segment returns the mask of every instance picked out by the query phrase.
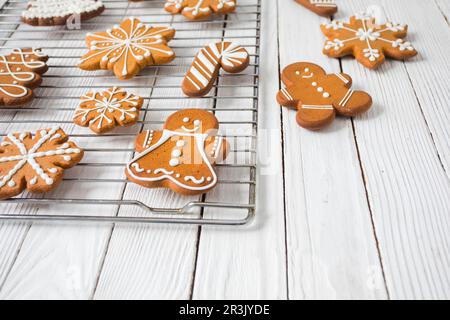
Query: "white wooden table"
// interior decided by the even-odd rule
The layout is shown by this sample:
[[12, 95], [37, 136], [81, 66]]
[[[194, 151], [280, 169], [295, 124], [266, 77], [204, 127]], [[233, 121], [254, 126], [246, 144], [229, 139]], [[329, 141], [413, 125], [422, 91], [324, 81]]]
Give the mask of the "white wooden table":
[[[450, 298], [450, 81], [450, 66], [448, 61], [450, 54], [450, 0], [338, 0], [340, 10], [335, 19], [344, 19], [372, 4], [382, 5], [389, 18], [410, 25], [409, 38], [420, 54], [409, 62], [388, 61], [377, 71], [366, 70], [352, 59], [332, 60], [321, 54], [324, 39], [318, 25], [326, 20], [307, 11], [291, 0], [262, 0], [261, 70], [259, 127], [261, 131], [259, 142], [258, 206], [254, 223], [245, 227], [145, 226], [94, 226], [51, 224], [0, 224], [0, 299], [44, 298], [83, 299], [318, 299], [395, 299]], [[301, 60], [319, 63], [331, 73], [342, 70], [353, 77], [355, 87], [370, 92], [375, 102], [370, 112], [354, 119], [339, 118], [328, 128], [319, 132], [309, 132], [297, 126], [294, 111], [281, 109], [274, 100], [280, 85], [279, 70], [288, 64]], [[152, 201], [179, 201], [170, 192], [157, 191]], [[109, 193], [108, 185], [101, 190], [88, 190], [92, 193]], [[138, 188], [132, 196], [141, 197]]]

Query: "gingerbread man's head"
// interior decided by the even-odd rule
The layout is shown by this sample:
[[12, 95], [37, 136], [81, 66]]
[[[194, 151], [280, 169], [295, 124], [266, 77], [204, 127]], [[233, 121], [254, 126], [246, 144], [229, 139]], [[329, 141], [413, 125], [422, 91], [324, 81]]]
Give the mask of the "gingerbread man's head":
[[180, 132], [188, 134], [198, 134], [207, 133], [212, 130], [216, 130], [220, 127], [217, 118], [210, 112], [205, 110], [197, 109], [185, 109], [174, 113], [168, 117], [164, 126], [164, 129], [174, 131]]

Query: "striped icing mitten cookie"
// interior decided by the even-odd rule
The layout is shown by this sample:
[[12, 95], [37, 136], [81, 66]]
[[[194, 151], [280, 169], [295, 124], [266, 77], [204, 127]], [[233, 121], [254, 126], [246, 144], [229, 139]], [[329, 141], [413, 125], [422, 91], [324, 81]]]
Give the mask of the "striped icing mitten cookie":
[[187, 19], [195, 20], [202, 19], [210, 17], [213, 13], [220, 14], [226, 14], [234, 11], [236, 7], [236, 0], [166, 0], [165, 6], [165, 10], [173, 14], [177, 14], [182, 13]]
[[352, 90], [352, 80], [350, 76], [341, 73], [337, 74], [328, 74], [319, 66], [311, 63], [299, 62], [290, 65], [283, 70], [282, 75], [282, 80], [286, 87], [281, 90], [277, 96], [278, 103], [283, 106], [293, 108], [297, 110], [297, 121], [299, 125], [307, 129], [316, 130], [326, 126], [334, 120], [336, 113], [343, 116], [352, 117], [368, 110], [372, 104], [372, 100], [369, 94], [365, 92]]
[[319, 15], [327, 17], [334, 15], [337, 12], [338, 8], [335, 2], [335, 0], [296, 0], [297, 2], [313, 12]]

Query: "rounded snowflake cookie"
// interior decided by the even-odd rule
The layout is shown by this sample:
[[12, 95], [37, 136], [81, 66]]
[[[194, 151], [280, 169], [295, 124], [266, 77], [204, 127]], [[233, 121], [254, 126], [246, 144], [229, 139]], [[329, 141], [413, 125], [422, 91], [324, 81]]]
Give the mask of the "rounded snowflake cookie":
[[246, 49], [235, 43], [231, 42], [219, 42], [217, 43], [213, 43], [201, 49], [195, 58], [183, 80], [182, 87], [183, 92], [188, 96], [194, 97], [206, 95], [211, 89], [219, 74], [220, 68], [221, 68], [230, 73], [237, 73], [241, 72], [247, 68], [249, 64], [249, 55]]
[[104, 32], [88, 33], [85, 40], [90, 51], [81, 58], [79, 65], [81, 69], [90, 71], [97, 70], [112, 70], [117, 77], [122, 80], [131, 79], [147, 66], [154, 65], [159, 65], [168, 63], [175, 59], [175, 52], [166, 44], [175, 36], [175, 30], [170, 27], [155, 27], [144, 24], [139, 19], [131, 18], [124, 19], [120, 25], [116, 25]]
[[202, 19], [210, 17], [213, 13], [220, 14], [226, 14], [234, 11], [236, 7], [236, 0], [166, 0], [165, 6], [165, 10], [173, 14], [178, 14], [180, 13], [184, 16], [189, 19], [194, 20]]
[[199, 109], [187, 109], [176, 112], [169, 116], [165, 123], [162, 131], [148, 130], [138, 135], [136, 142], [136, 148], [137, 156], [128, 163], [125, 171], [127, 176], [131, 181], [148, 188], [168, 188], [180, 194], [187, 195], [194, 195], [206, 193], [217, 185], [218, 178], [213, 166], [218, 162], [226, 158], [229, 150], [228, 142], [218, 134], [219, 123], [216, 117], [210, 112]]
[[68, 19], [76, 14], [81, 21], [90, 19], [100, 15], [104, 11], [105, 7], [101, 0], [34, 0], [29, 2], [26, 10], [22, 14], [22, 22], [35, 26], [42, 26], [65, 25]]
[[56, 188], [62, 180], [64, 169], [70, 168], [76, 165], [83, 157], [83, 150], [77, 146], [74, 142], [69, 141], [69, 138], [61, 128], [57, 127], [49, 129], [38, 130], [34, 136], [29, 132], [10, 134], [7, 135], [0, 144], [0, 199], [10, 198], [18, 195], [25, 190], [36, 193], [47, 192]]
[[125, 127], [135, 124], [138, 120], [140, 110], [143, 104], [143, 98], [127, 92], [121, 88], [114, 87], [102, 92], [98, 92], [92, 91], [81, 97], [81, 102], [75, 112], [74, 123], [80, 126], [88, 127], [95, 133], [100, 134], [108, 132], [119, 126]]
[[308, 62], [299, 62], [287, 66], [282, 72], [282, 80], [285, 86], [277, 95], [277, 100], [280, 105], [297, 110], [297, 121], [299, 125], [307, 129], [314, 130], [320, 129], [330, 124], [335, 118], [336, 114], [349, 117], [355, 116], [368, 110], [372, 104], [372, 99], [370, 95], [365, 92], [352, 90], [352, 80], [350, 76], [342, 73], [328, 74], [319, 66]]
[[42, 53], [40, 49], [27, 48], [23, 49], [18, 48], [13, 50], [9, 55], [0, 55], [0, 106], [15, 106], [24, 104], [30, 101], [33, 97], [33, 89], [39, 86], [42, 81], [41, 75], [45, 73], [48, 69], [46, 62], [48, 60], [48, 56]]
[[377, 25], [375, 19], [371, 15], [361, 14], [350, 18], [350, 22], [348, 23], [337, 21], [326, 23], [321, 26], [322, 31], [328, 39], [325, 44], [323, 52], [330, 57], [337, 58], [352, 55], [363, 65], [368, 68], [373, 69], [377, 68], [385, 61], [385, 57], [388, 57], [399, 60], [404, 60], [415, 56], [417, 52], [410, 42], [403, 40], [407, 35], [408, 26], [390, 22], [382, 25]]
[[313, 12], [321, 16], [328, 17], [334, 15], [338, 10], [335, 0], [294, 0]]

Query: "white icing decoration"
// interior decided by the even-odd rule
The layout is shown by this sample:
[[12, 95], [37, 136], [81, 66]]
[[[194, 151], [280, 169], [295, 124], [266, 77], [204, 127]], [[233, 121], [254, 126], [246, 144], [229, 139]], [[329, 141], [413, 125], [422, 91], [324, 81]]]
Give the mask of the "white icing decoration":
[[[174, 53], [170, 48], [167, 48], [165, 40], [163, 40], [163, 34], [173, 29], [170, 27], [161, 28], [155, 32], [153, 27], [139, 22], [139, 20], [132, 18], [128, 18], [131, 22], [131, 27], [128, 33], [121, 25], [115, 25], [113, 28], [106, 30], [107, 36], [96, 33], [87, 36], [96, 39], [90, 41], [95, 43], [95, 46], [91, 46], [90, 50], [95, 52], [86, 54], [81, 60], [81, 63], [93, 58], [101, 55], [103, 60], [109, 60], [112, 64], [120, 60], [123, 55], [125, 61], [129, 61], [129, 57], [134, 57], [135, 59], [142, 60], [142, 55], [149, 58], [153, 52], [173, 57]], [[130, 70], [128, 69], [129, 63], [123, 63], [121, 74], [124, 76], [128, 75]]]
[[64, 17], [69, 15], [87, 13], [100, 9], [103, 5], [102, 1], [90, 0], [33, 0], [28, 3], [28, 8], [21, 14], [25, 19], [43, 18]]
[[[76, 109], [74, 119], [80, 118], [83, 123], [87, 122], [90, 117], [89, 123], [90, 127], [96, 125], [97, 129], [101, 129], [105, 120], [108, 124], [112, 124], [115, 116], [114, 113], [118, 111], [120, 115], [118, 120], [127, 122], [132, 121], [138, 116], [139, 112], [138, 107], [137, 109], [139, 97], [129, 93], [120, 88], [114, 87], [115, 88], [109, 89], [104, 93], [96, 92], [91, 92], [83, 96], [80, 106]], [[115, 95], [125, 93], [125, 97], [118, 100]]]
[[169, 165], [172, 167], [175, 167], [179, 165], [180, 163], [179, 159], [176, 159], [174, 158], [169, 161]]
[[199, 178], [201, 179], [196, 179], [195, 177], [191, 176], [186, 176], [184, 179], [186, 182], [191, 181], [195, 184], [201, 184], [205, 182], [205, 178], [203, 177]]
[[136, 172], [140, 173], [145, 171], [145, 169], [141, 168], [138, 163], [133, 163], [132, 165], [132, 169], [133, 167], [136, 171]]
[[53, 184], [53, 179], [46, 174], [40, 164], [34, 159], [60, 155], [64, 157], [69, 154], [77, 154], [81, 152], [81, 150], [76, 148], [67, 148], [63, 149], [55, 148], [54, 150], [38, 151], [42, 146], [45, 143], [52, 140], [52, 138], [60, 128], [58, 127], [53, 127], [48, 133], [44, 130], [40, 132], [41, 135], [38, 141], [28, 150], [23, 142], [14, 135], [12, 134], [8, 134], [8, 139], [15, 145], [19, 152], [17, 155], [0, 157], [0, 163], [17, 162], [13, 168], [9, 171], [7, 175], [3, 176], [0, 182], [0, 188], [1, 188], [10, 183], [16, 173], [20, 170], [28, 163], [38, 176], [44, 180], [49, 185]]
[[[221, 66], [225, 66], [233, 68], [240, 68], [248, 58], [248, 52], [242, 47], [235, 43], [219, 42], [210, 44], [200, 50], [185, 77], [185, 80], [192, 84], [197, 91], [202, 92], [212, 84], [216, 79], [216, 75], [218, 70]], [[225, 48], [225, 44], [229, 45]]]

